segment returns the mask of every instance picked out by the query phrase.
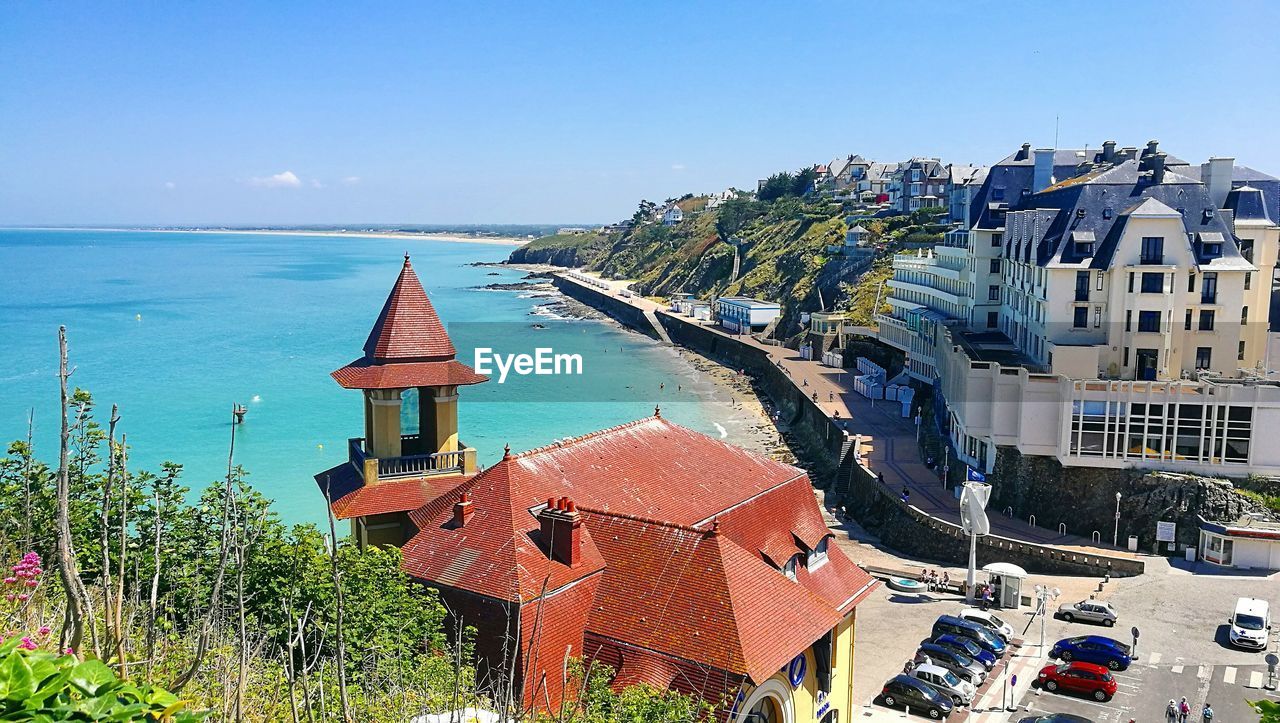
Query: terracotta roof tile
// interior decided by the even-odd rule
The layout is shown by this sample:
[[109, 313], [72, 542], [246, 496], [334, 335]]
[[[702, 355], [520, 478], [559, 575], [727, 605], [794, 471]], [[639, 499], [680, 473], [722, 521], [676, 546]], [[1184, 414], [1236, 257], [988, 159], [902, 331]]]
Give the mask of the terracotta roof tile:
[[459, 486], [471, 477], [460, 475], [434, 475], [429, 477], [389, 480], [370, 486], [364, 485], [362, 478], [349, 463], [343, 463], [314, 477], [323, 495], [326, 490], [326, 483], [331, 486], [330, 497], [334, 518], [343, 519], [396, 512], [411, 512]]
[[406, 252], [402, 270], [393, 287], [364, 346], [365, 357], [380, 361], [412, 361], [445, 360], [454, 358], [456, 351], [414, 271]]
[[349, 389], [403, 389], [413, 387], [453, 385], [457, 386], [478, 384], [487, 381], [488, 377], [476, 373], [468, 366], [455, 360], [423, 362], [376, 363], [362, 357], [335, 371], [330, 375], [343, 387]]

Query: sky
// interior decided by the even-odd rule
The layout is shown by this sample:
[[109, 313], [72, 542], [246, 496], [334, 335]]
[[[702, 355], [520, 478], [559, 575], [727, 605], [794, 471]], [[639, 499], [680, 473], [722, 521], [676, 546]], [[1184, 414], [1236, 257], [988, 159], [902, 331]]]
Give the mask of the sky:
[[0, 225], [426, 224], [603, 222], [629, 216], [639, 200], [754, 186], [757, 178], [855, 153], [881, 161], [928, 155], [950, 162], [990, 164], [1023, 144], [1096, 148], [1109, 138], [1134, 147], [1159, 138], [1162, 150], [1194, 162], [1219, 154], [1279, 176], [1280, 3], [846, 2], [522, 3], [272, 2], [254, 3], [5, 3], [0, 6]]

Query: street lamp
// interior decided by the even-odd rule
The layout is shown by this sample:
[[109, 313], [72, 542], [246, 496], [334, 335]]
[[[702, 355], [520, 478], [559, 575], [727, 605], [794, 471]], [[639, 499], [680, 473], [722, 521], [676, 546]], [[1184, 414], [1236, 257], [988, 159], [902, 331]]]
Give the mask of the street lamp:
[[1113, 547], [1118, 546], [1118, 527], [1120, 519], [1120, 504], [1122, 496], [1120, 492], [1115, 493], [1116, 503], [1115, 516], [1114, 518]]
[[1044, 647], [1045, 643], [1045, 619], [1047, 616], [1048, 607], [1049, 603], [1060, 595], [1061, 591], [1057, 588], [1051, 588], [1047, 585], [1036, 585], [1035, 590], [1038, 602], [1038, 613], [1041, 618], [1040, 643], [1040, 650], [1042, 658], [1045, 653]]

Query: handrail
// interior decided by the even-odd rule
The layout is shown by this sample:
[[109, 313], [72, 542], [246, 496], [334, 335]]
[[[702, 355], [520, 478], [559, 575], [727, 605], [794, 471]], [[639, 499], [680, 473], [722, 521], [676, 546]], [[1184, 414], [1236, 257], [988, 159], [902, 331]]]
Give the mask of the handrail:
[[[348, 442], [349, 448], [349, 462], [363, 476], [366, 460], [376, 460], [378, 478], [382, 479], [431, 474], [457, 472], [464, 469], [464, 450], [436, 453], [398, 456], [399, 457], [376, 458], [366, 450], [364, 438], [350, 438]], [[402, 440], [416, 439], [419, 435], [402, 435]]]
[[1005, 509], [1004, 513], [1006, 516], [1011, 518], [1013, 513], [1013, 509], [1011, 506], [1007, 506]]
[[1101, 544], [1101, 537], [1099, 531], [1096, 530], [1092, 532], [1091, 539], [1094, 544]]
[[1067, 534], [1066, 530], [1066, 526], [1065, 522], [1059, 524], [1059, 533], [1064, 536]]
[[1036, 525], [1036, 517], [1033, 513], [1029, 517], [1029, 525], [1033, 527], [1037, 526]]

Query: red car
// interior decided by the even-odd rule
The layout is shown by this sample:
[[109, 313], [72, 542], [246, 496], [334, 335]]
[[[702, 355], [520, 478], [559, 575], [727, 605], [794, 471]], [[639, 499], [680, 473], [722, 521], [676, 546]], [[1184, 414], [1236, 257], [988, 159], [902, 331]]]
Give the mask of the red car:
[[1061, 691], [1087, 695], [1100, 702], [1109, 701], [1117, 692], [1117, 684], [1107, 667], [1079, 661], [1044, 667], [1038, 674], [1038, 684], [1046, 690], [1053, 692]]

